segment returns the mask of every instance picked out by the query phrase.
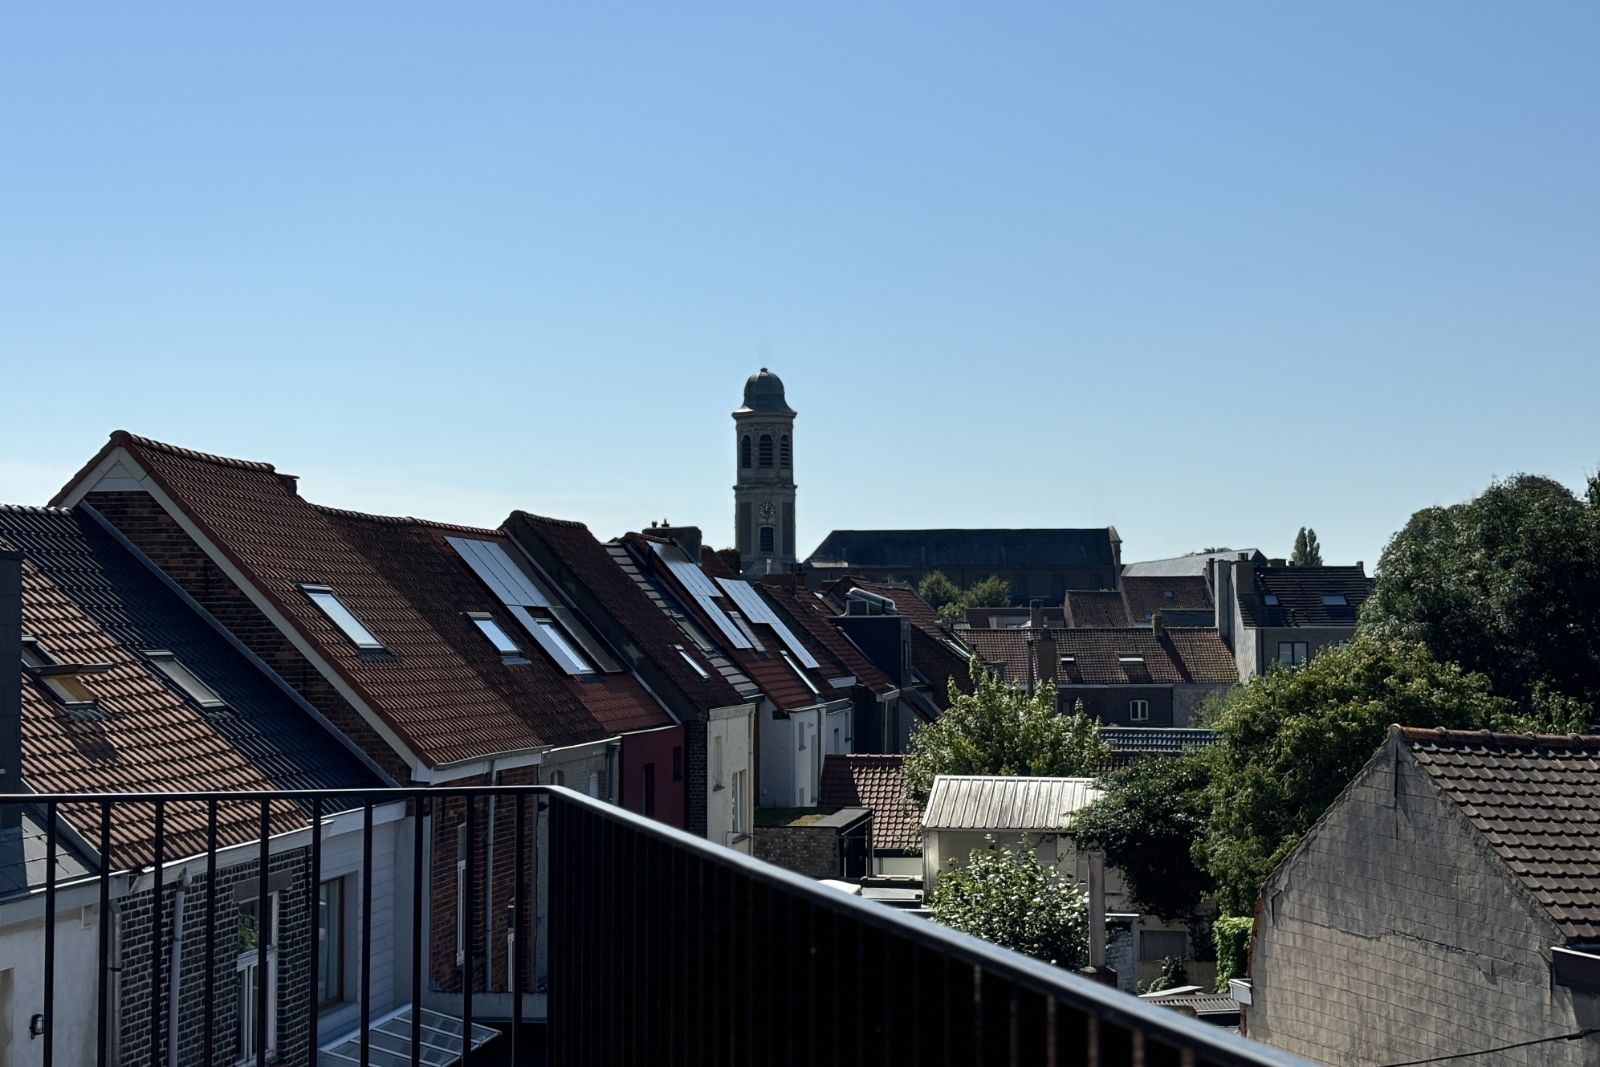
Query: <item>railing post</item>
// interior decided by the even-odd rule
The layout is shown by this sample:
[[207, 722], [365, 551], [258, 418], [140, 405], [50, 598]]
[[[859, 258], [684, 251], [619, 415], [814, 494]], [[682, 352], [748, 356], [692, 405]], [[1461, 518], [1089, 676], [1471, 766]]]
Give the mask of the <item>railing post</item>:
[[270, 938], [275, 935], [272, 925], [269, 886], [270, 848], [270, 800], [264, 799], [260, 802], [259, 821], [259, 847], [256, 931], [257, 969], [255, 987], [255, 1027], [254, 1042], [257, 1067], [266, 1067], [268, 991], [270, 967], [268, 950]]
[[152, 939], [150, 974], [150, 1004], [149, 1059], [150, 1067], [161, 1067], [160, 1047], [163, 1019], [160, 972], [163, 957], [162, 908], [162, 895], [164, 875], [164, 825], [165, 807], [163, 801], [159, 799], [154, 802], [154, 856], [151, 916]]
[[476, 796], [470, 793], [466, 796], [464, 878], [461, 890], [464, 900], [458, 900], [457, 906], [462, 909], [463, 919], [461, 935], [463, 1003], [462, 1066], [466, 1067], [471, 1054], [475, 957], [473, 950], [473, 939], [476, 928], [476, 887], [474, 858], [476, 849]]
[[97, 965], [97, 1015], [96, 1060], [98, 1067], [106, 1067], [109, 1051], [108, 1036], [111, 1016], [109, 998], [111, 930], [110, 899], [110, 879], [113, 863], [110, 840], [111, 801], [102, 799], [99, 804], [99, 825], [98, 848], [100, 862], [98, 911], [99, 919]]
[[[44, 964], [42, 1059], [44, 1067], [53, 1067], [55, 987], [55, 900], [56, 890], [57, 806], [54, 800], [46, 803], [45, 851]], [[24, 881], [26, 881], [26, 867], [24, 863]]]
[[204, 976], [203, 1037], [203, 1064], [214, 1064], [215, 1024], [214, 1014], [217, 925], [216, 917], [218, 850], [218, 806], [215, 798], [207, 802], [206, 855], [207, 888], [205, 920], [206, 924]]
[[[308, 1062], [315, 1063], [318, 1049], [318, 1014], [320, 1003], [320, 974], [321, 888], [320, 878], [322, 865], [321, 812], [322, 797], [312, 797], [311, 811], [310, 869], [307, 880], [307, 909], [310, 920], [309, 956], [307, 990], [307, 1024]], [[342, 910], [346, 904], [341, 896], [340, 905]]]
[[373, 800], [369, 797], [365, 800], [363, 810], [362, 871], [362, 910], [360, 988], [360, 1067], [370, 1066], [371, 980], [372, 883], [374, 812]]
[[411, 936], [410, 953], [411, 1002], [410, 1055], [412, 1064], [421, 1064], [420, 1034], [422, 1003], [422, 934], [423, 928], [424, 866], [423, 862], [425, 818], [424, 809], [428, 802], [420, 792], [412, 794], [413, 804], [412, 878]]

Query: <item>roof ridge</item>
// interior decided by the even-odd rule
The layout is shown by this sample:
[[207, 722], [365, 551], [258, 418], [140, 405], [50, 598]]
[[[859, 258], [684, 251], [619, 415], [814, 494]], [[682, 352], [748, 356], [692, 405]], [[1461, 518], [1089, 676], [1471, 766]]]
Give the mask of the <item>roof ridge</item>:
[[520, 517], [531, 523], [539, 523], [563, 527], [583, 529], [587, 529], [586, 524], [580, 521], [562, 519], [541, 515], [521, 509], [513, 511], [514, 516]]
[[0, 503], [0, 511], [21, 513], [63, 515], [71, 515], [75, 512], [71, 508], [49, 505], [8, 504]]
[[391, 516], [312, 503], [314, 509], [322, 513], [361, 521], [397, 525], [406, 525], [480, 535], [505, 536], [501, 531], [483, 527], [476, 527], [410, 516]]
[[125, 446], [133, 445], [154, 451], [159, 451], [185, 458], [217, 465], [276, 473], [276, 467], [271, 463], [234, 458], [190, 449], [134, 434], [125, 430], [116, 430], [111, 435], [112, 443]]
[[1465, 730], [1440, 727], [1411, 727], [1396, 725], [1395, 729], [1408, 741], [1426, 741], [1462, 744], [1471, 742], [1490, 743], [1512, 747], [1560, 747], [1590, 749], [1600, 749], [1600, 734], [1559, 734], [1498, 732], [1489, 730]]

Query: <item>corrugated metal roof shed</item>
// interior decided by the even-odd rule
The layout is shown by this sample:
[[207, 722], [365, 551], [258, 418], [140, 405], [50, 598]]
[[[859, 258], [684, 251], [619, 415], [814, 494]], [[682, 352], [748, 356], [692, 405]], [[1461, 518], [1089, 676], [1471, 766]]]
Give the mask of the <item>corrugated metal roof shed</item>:
[[998, 831], [1065, 831], [1077, 812], [1095, 801], [1102, 793], [1092, 778], [1063, 778], [1003, 776], [940, 776], [935, 778], [923, 818], [923, 828], [931, 830], [956, 829]]

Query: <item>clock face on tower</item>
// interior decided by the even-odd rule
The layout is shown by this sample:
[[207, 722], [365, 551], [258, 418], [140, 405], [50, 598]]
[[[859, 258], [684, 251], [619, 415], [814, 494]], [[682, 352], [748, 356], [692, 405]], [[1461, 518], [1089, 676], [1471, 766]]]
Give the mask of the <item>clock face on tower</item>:
[[763, 523], [768, 523], [772, 522], [775, 514], [775, 508], [771, 501], [767, 501], [762, 503], [759, 508], [759, 514], [760, 518]]

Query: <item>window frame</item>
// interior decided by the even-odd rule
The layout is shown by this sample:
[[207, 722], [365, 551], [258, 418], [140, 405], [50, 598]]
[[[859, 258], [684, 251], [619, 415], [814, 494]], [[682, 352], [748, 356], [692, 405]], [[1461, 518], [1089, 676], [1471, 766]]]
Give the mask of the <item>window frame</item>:
[[298, 587], [300, 591], [345, 638], [360, 651], [386, 651], [386, 646], [360, 618], [344, 603], [332, 587], [320, 583], [300, 583]]
[[747, 470], [752, 468], [752, 444], [750, 434], [745, 434], [741, 437], [739, 457], [739, 466], [741, 470]]
[[[466, 617], [476, 630], [486, 638], [505, 663], [511, 664], [528, 662], [525, 653], [510, 635], [508, 631], [491, 612], [481, 611], [465, 612]], [[500, 635], [498, 641], [494, 634]]]
[[185, 693], [187, 697], [203, 709], [214, 710], [228, 707], [227, 701], [172, 652], [165, 649], [141, 650], [142, 655], [158, 673]]
[[1148, 722], [1150, 717], [1149, 699], [1138, 698], [1129, 700], [1129, 722]]
[[331, 886], [337, 889], [337, 914], [329, 932], [328, 943], [319, 948], [319, 967], [326, 967], [330, 956], [327, 947], [332, 946], [335, 963], [332, 973], [336, 980], [336, 987], [329, 996], [323, 996], [323, 974], [318, 974], [319, 1012], [344, 1003], [347, 999], [346, 946], [348, 931], [348, 906], [350, 895], [347, 884], [350, 876], [342, 875], [322, 880], [318, 887], [318, 931], [320, 935], [324, 891]]
[[758, 528], [758, 552], [776, 552], [776, 527], [766, 523]]
[[[1279, 641], [1278, 646], [1278, 653], [1277, 662], [1286, 667], [1295, 667], [1302, 666], [1309, 661], [1309, 651], [1308, 642], [1302, 641]], [[1290, 659], [1284, 660], [1285, 649], [1289, 651]]]

